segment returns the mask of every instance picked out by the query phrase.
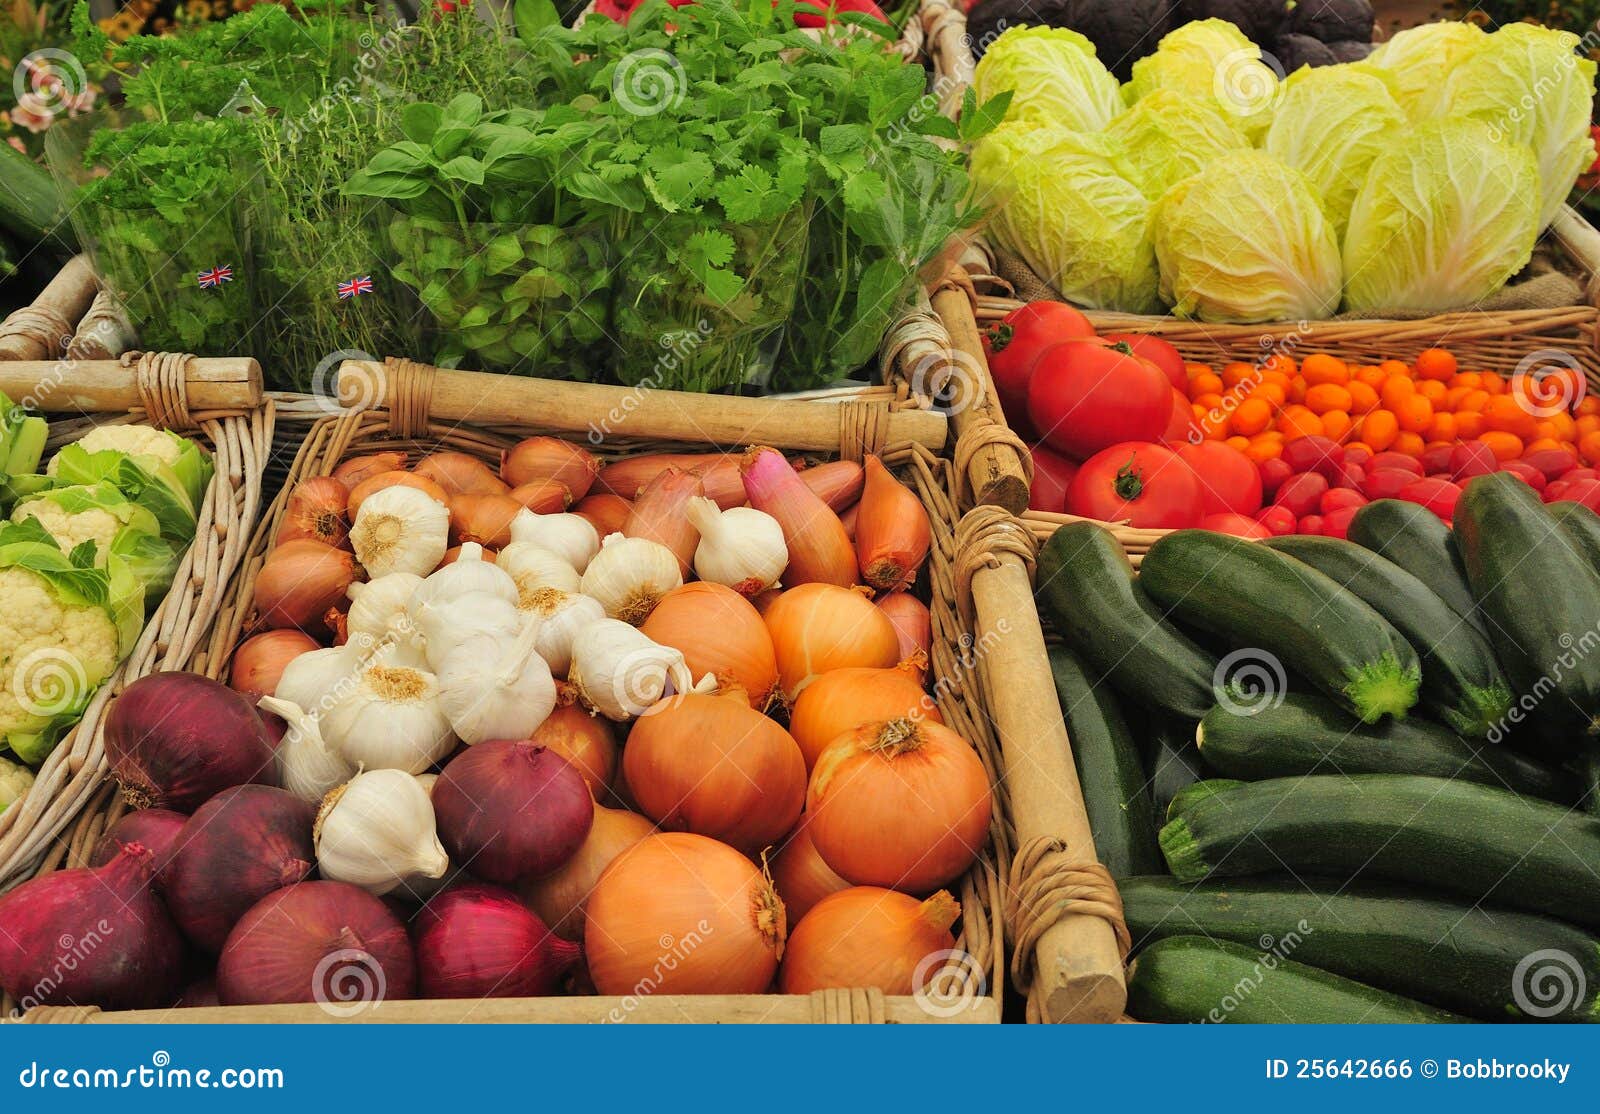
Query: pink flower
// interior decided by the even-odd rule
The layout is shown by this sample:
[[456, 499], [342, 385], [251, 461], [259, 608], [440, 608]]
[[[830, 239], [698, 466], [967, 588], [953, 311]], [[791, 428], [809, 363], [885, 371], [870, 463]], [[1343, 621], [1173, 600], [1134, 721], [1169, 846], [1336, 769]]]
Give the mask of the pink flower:
[[7, 143], [19, 152], [25, 155], [27, 154], [26, 148], [20, 139], [14, 135], [7, 137]]

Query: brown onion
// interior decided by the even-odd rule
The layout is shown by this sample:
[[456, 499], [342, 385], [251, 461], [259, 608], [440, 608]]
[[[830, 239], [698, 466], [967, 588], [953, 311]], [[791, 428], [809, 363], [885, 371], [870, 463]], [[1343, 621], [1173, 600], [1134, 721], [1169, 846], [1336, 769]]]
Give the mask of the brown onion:
[[261, 716], [246, 697], [209, 678], [192, 673], [162, 672], [133, 681], [113, 702], [105, 720], [105, 755], [128, 801], [135, 808], [155, 807], [190, 812], [222, 790], [249, 783], [270, 784], [275, 778], [275, 747]]
[[352, 488], [347, 511], [353, 524], [363, 501], [378, 491], [394, 486], [404, 486], [417, 489], [443, 504], [448, 504], [449, 496], [440, 485], [428, 478], [404, 471], [397, 470], [382, 473], [369, 477]]
[[974, 862], [985, 841], [991, 813], [991, 788], [981, 760], [965, 740], [939, 724], [901, 719], [864, 725], [837, 739], [821, 753], [812, 774], [807, 801], [810, 831], [818, 853], [832, 870], [853, 883], [927, 893], [954, 880]]
[[865, 475], [862, 465], [854, 461], [839, 460], [800, 470], [798, 474], [807, 487], [832, 509], [841, 514], [848, 508], [854, 505], [861, 496]]
[[583, 778], [597, 800], [609, 789], [616, 772], [618, 747], [614, 726], [609, 720], [586, 711], [578, 704], [576, 688], [561, 681], [558, 685], [558, 706], [532, 734], [529, 741], [536, 745], [548, 748], [571, 764]]
[[889, 668], [851, 667], [826, 671], [808, 685], [791, 707], [790, 730], [805, 758], [808, 772], [813, 769], [820, 754], [834, 739], [863, 724], [899, 718], [928, 719], [935, 723], [944, 722], [934, 702], [924, 693], [914, 665], [903, 664]]
[[329, 631], [325, 613], [345, 603], [349, 586], [362, 578], [360, 566], [351, 552], [308, 540], [296, 540], [275, 548], [257, 574], [254, 590], [254, 606], [261, 626], [273, 629], [294, 628], [313, 635], [326, 635]]
[[925, 680], [928, 672], [928, 656], [931, 652], [932, 642], [931, 616], [926, 605], [908, 592], [889, 593], [878, 600], [877, 605], [894, 625], [898, 639], [902, 664], [909, 663], [916, 668], [919, 677]]
[[241, 644], [234, 653], [229, 675], [229, 686], [249, 697], [272, 696], [284, 670], [291, 661], [303, 653], [319, 648], [320, 643], [300, 631], [292, 629], [276, 629], [254, 635]]
[[510, 489], [486, 463], [466, 453], [451, 451], [439, 451], [424, 457], [412, 470], [413, 474], [434, 481], [450, 496], [465, 494], [506, 494]]
[[682, 454], [659, 453], [634, 455], [608, 464], [600, 469], [594, 487], [595, 491], [615, 495], [630, 501], [634, 500], [642, 489], [659, 474], [668, 468], [692, 471], [730, 458], [721, 453], [704, 453]]
[[861, 591], [825, 584], [807, 584], [786, 590], [766, 608], [763, 618], [771, 635], [778, 666], [780, 690], [791, 702], [817, 677], [833, 669], [849, 667], [891, 667], [898, 662], [899, 644], [892, 623]]
[[612, 494], [601, 493], [588, 495], [573, 507], [572, 511], [586, 518], [595, 528], [601, 538], [613, 533], [621, 532], [632, 510], [632, 502]]
[[317, 810], [312, 805], [283, 790], [261, 785], [245, 785], [221, 792], [196, 811], [179, 838], [170, 862], [160, 873], [159, 884], [169, 910], [189, 940], [208, 953], [219, 954], [237, 920], [265, 895], [303, 880], [316, 865], [311, 833]]
[[713, 676], [720, 687], [736, 686], [744, 691], [753, 709], [766, 710], [777, 680], [777, 665], [771, 637], [757, 609], [738, 592], [719, 584], [701, 581], [688, 583], [665, 594], [639, 630], [657, 644], [680, 650], [693, 677]]
[[678, 558], [681, 574], [687, 576], [691, 571], [699, 535], [686, 514], [688, 500], [702, 494], [703, 484], [699, 476], [674, 468], [663, 470], [641, 490], [622, 532], [627, 536], [653, 541], [664, 546]]
[[333, 469], [332, 475], [349, 489], [353, 489], [367, 479], [386, 472], [405, 471], [407, 462], [406, 453], [399, 451], [387, 451], [350, 458]]
[[431, 793], [440, 840], [453, 862], [462, 864], [481, 879], [508, 884], [553, 872], [573, 856], [582, 844], [593, 820], [594, 805], [587, 783], [573, 766], [550, 749], [523, 741], [493, 741], [477, 744], [454, 758], [445, 766]]
[[348, 540], [349, 524], [345, 515], [350, 491], [340, 480], [328, 476], [310, 478], [299, 483], [287, 499], [282, 520], [275, 541], [275, 546], [299, 539], [308, 539], [335, 547], [343, 547]]
[[877, 456], [867, 456], [865, 467], [865, 484], [861, 497], [855, 541], [859, 568], [865, 582], [877, 589], [888, 591], [909, 587], [927, 556], [931, 543], [931, 527], [928, 513], [914, 493], [891, 474]]
[[943, 889], [923, 901], [889, 889], [865, 886], [849, 888], [825, 897], [797, 923], [790, 936], [780, 979], [783, 994], [807, 994], [821, 989], [875, 987], [887, 995], [906, 996], [926, 989], [932, 976], [956, 943], [950, 929], [960, 914], [960, 904]]
[[747, 451], [740, 466], [750, 505], [771, 515], [780, 525], [788, 551], [789, 562], [782, 579], [791, 587], [817, 582], [847, 587], [856, 583], [856, 554], [836, 513], [810, 490], [780, 453], [771, 448], [758, 446]]
[[686, 830], [715, 838], [747, 852], [758, 852], [778, 840], [795, 825], [804, 804], [806, 769], [799, 747], [780, 725], [751, 708], [743, 692], [736, 688], [713, 695], [688, 694], [671, 697], [648, 709], [633, 726], [622, 756], [628, 784], [642, 811], [668, 830]]
[[552, 480], [566, 486], [572, 500], [580, 500], [587, 495], [600, 469], [598, 460], [591, 452], [562, 439], [545, 436], [535, 436], [523, 440], [502, 455], [500, 474], [502, 479], [514, 488], [538, 481]]
[[125, 846], [136, 843], [151, 851], [153, 870], [158, 873], [163, 869], [175, 846], [179, 834], [189, 819], [186, 815], [172, 810], [152, 808], [129, 812], [107, 829], [97, 842], [91, 853], [88, 865], [92, 867], [103, 866], [112, 861]]
[[461, 545], [471, 542], [498, 549], [511, 543], [511, 523], [523, 509], [522, 505], [508, 495], [488, 495], [466, 494], [452, 497], [448, 502], [450, 513], [450, 537], [454, 544]]
[[403, 923], [380, 899], [349, 883], [310, 880], [268, 894], [246, 912], [229, 936], [217, 965], [217, 995], [224, 1006], [322, 1002], [337, 1012], [355, 1013], [381, 1000], [403, 1000], [414, 996], [416, 976], [414, 954]]
[[618, 856], [601, 877], [587, 903], [584, 941], [589, 970], [598, 993], [608, 995], [634, 994], [644, 984], [657, 994], [757, 994], [768, 990], [783, 952], [786, 929], [783, 905], [759, 869], [736, 850], [707, 837], [686, 833], [651, 834]]
[[824, 897], [849, 887], [848, 883], [828, 867], [817, 852], [808, 830], [808, 814], [802, 814], [801, 819], [770, 863], [774, 884], [790, 918], [796, 923]]
[[656, 830], [652, 822], [634, 812], [597, 805], [589, 834], [575, 855], [552, 874], [522, 883], [520, 896], [557, 934], [568, 940], [581, 941], [584, 930], [584, 910], [586, 902], [602, 873], [618, 855]]
[[521, 506], [537, 514], [560, 513], [566, 511], [573, 501], [571, 490], [563, 483], [553, 480], [538, 480], [522, 484], [510, 490], [509, 496]]
[[840, 512], [840, 521], [853, 545], [857, 534], [860, 503], [858, 502]]
[[545, 923], [517, 900], [512, 893], [496, 886], [470, 882], [452, 887], [430, 899], [416, 918], [415, 939], [419, 992], [429, 999], [545, 996], [557, 991], [562, 976], [580, 959], [580, 947], [552, 933]]

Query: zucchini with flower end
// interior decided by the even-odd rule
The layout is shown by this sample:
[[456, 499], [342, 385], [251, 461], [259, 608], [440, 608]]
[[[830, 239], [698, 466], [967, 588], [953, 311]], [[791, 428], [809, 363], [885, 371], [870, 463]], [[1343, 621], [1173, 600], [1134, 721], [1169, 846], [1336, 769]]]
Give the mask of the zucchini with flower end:
[[1165, 819], [1169, 822], [1184, 814], [1194, 803], [1220, 794], [1244, 784], [1244, 781], [1228, 778], [1206, 778], [1195, 782], [1178, 791], [1171, 799], [1166, 810]]
[[1372, 774], [1282, 778], [1246, 784], [1193, 802], [1161, 831], [1160, 843], [1171, 873], [1181, 881], [1259, 875], [1282, 871], [1348, 880], [1404, 882], [1458, 894], [1472, 901], [1547, 914], [1590, 929], [1600, 927], [1600, 886], [1595, 883], [1595, 864], [1600, 863], [1600, 819], [1559, 805], [1464, 781], [1405, 775]]
[[1136, 1020], [1164, 1023], [1212, 1023], [1373, 1024], [1458, 1023], [1466, 1019], [1267, 951], [1198, 936], [1173, 936], [1147, 947], [1128, 968], [1128, 1012]]
[[1178, 530], [1155, 541], [1141, 565], [1139, 583], [1155, 602], [1181, 621], [1220, 637], [1237, 649], [1273, 657], [1329, 694], [1367, 724], [1387, 715], [1402, 717], [1416, 703], [1421, 671], [1416, 652], [1399, 632], [1372, 607], [1322, 572], [1256, 542], [1208, 530]]

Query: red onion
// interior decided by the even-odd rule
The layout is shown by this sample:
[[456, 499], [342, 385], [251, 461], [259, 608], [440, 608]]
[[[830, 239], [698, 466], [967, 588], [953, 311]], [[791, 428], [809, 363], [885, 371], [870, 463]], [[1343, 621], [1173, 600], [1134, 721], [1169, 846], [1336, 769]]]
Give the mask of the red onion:
[[159, 875], [159, 885], [174, 918], [189, 940], [211, 955], [220, 952], [235, 924], [261, 897], [305, 879], [315, 865], [312, 831], [316, 816], [315, 806], [283, 790], [259, 785], [245, 785], [222, 791], [194, 813], [180, 836], [169, 865]]
[[91, 852], [89, 867], [102, 866], [112, 861], [123, 847], [130, 843], [140, 843], [152, 853], [154, 870], [157, 874], [164, 869], [176, 844], [179, 833], [189, 818], [181, 813], [160, 809], [145, 809], [126, 814], [104, 832]]
[[36, 1005], [92, 1005], [109, 1010], [151, 1008], [171, 1003], [183, 979], [183, 939], [152, 888], [153, 855], [137, 842], [126, 846], [106, 866], [52, 872], [25, 883], [0, 898], [0, 985], [25, 1010]]
[[319, 1002], [337, 1016], [352, 1016], [380, 1001], [411, 998], [415, 989], [415, 961], [404, 925], [380, 899], [349, 883], [325, 881], [301, 882], [263, 897], [242, 917], [229, 936], [219, 961], [216, 978], [219, 999], [224, 1006]]
[[593, 820], [593, 801], [582, 775], [553, 750], [524, 741], [494, 741], [477, 744], [450, 761], [433, 787], [432, 797], [440, 839], [452, 860], [485, 880], [506, 884], [554, 872], [575, 854], [586, 837]]
[[444, 891], [424, 906], [415, 923], [418, 988], [423, 998], [537, 997], [554, 993], [563, 974], [579, 960], [581, 948], [557, 936], [506, 889], [479, 883], [467, 883]]
[[130, 684], [112, 705], [106, 719], [105, 744], [108, 759], [129, 803], [136, 808], [157, 807], [188, 813], [224, 789], [248, 783], [269, 784], [273, 781], [275, 748], [259, 714], [247, 698], [216, 681], [193, 673], [165, 672], [147, 676]]

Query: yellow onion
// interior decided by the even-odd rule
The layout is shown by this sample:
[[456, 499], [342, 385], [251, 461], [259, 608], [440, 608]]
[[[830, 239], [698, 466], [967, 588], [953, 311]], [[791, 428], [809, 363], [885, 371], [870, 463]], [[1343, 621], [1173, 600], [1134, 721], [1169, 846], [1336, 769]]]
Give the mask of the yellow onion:
[[857, 885], [874, 885], [925, 894], [958, 878], [977, 857], [985, 841], [991, 813], [991, 789], [983, 764], [965, 740], [940, 724], [900, 719], [864, 725], [837, 739], [824, 750], [812, 772], [807, 801], [810, 831], [820, 857], [839, 875]]
[[582, 499], [588, 492], [600, 470], [598, 460], [592, 453], [572, 443], [548, 436], [535, 436], [523, 440], [502, 454], [500, 476], [507, 484], [515, 488], [539, 481], [555, 481], [567, 489], [571, 500]]
[[798, 924], [810, 909], [830, 894], [849, 888], [849, 884], [828, 867], [817, 852], [808, 830], [808, 814], [802, 814], [800, 821], [786, 839], [782, 848], [769, 862], [774, 884], [791, 920]]
[[931, 526], [928, 514], [914, 493], [894, 477], [876, 456], [867, 456], [865, 466], [865, 484], [860, 500], [855, 537], [855, 545], [859, 569], [866, 583], [880, 590], [904, 589], [910, 585], [927, 556], [931, 543]]
[[712, 676], [720, 687], [736, 686], [744, 691], [753, 709], [765, 710], [777, 681], [777, 664], [770, 634], [759, 613], [745, 598], [726, 586], [707, 582], [691, 582], [666, 593], [639, 629], [656, 644], [680, 650], [693, 677]]
[[451, 528], [451, 540], [458, 545], [472, 541], [497, 550], [511, 544], [511, 523], [522, 510], [522, 505], [509, 495], [491, 494], [462, 494], [453, 496], [448, 500]]
[[486, 463], [468, 454], [454, 451], [440, 451], [425, 457], [413, 470], [413, 474], [435, 481], [450, 497], [465, 494], [506, 494], [510, 489]]
[[349, 586], [362, 578], [354, 554], [308, 539], [289, 542], [273, 550], [257, 575], [254, 590], [254, 604], [260, 625], [268, 629], [295, 628], [316, 636], [330, 631], [324, 617], [345, 602]]
[[621, 533], [633, 508], [631, 501], [615, 495], [606, 493], [595, 493], [584, 498], [571, 508], [573, 512], [586, 518], [594, 527], [598, 535], [603, 538], [613, 533]]
[[567, 940], [580, 941], [584, 933], [584, 911], [587, 900], [603, 872], [621, 853], [656, 831], [649, 819], [632, 812], [597, 805], [591, 828], [584, 842], [573, 857], [551, 874], [523, 882], [520, 888], [521, 899], [557, 934]]
[[442, 504], [449, 505], [449, 496], [440, 485], [428, 478], [404, 471], [389, 471], [369, 477], [351, 488], [347, 512], [353, 522], [361, 505], [368, 497], [388, 487], [401, 486], [415, 488]]
[[860, 591], [829, 584], [813, 583], [785, 590], [762, 613], [773, 642], [781, 691], [792, 702], [813, 679], [831, 670], [849, 667], [892, 667], [899, 659], [899, 644], [892, 622]]
[[353, 489], [365, 480], [382, 473], [406, 470], [407, 455], [400, 451], [386, 451], [351, 458], [338, 465], [331, 475], [345, 485], [347, 489]]
[[558, 753], [581, 774], [597, 800], [608, 790], [616, 772], [618, 746], [612, 724], [602, 717], [590, 714], [577, 704], [576, 689], [564, 682], [558, 684], [558, 706], [531, 735], [531, 741]]
[[689, 832], [649, 835], [622, 853], [608, 866], [590, 896], [586, 908], [585, 952], [592, 981], [600, 995], [638, 994], [644, 986], [653, 994], [757, 994], [768, 990], [783, 953], [786, 925], [782, 902], [756, 865], [728, 845]]
[[274, 544], [280, 545], [293, 540], [307, 539], [338, 548], [345, 546], [349, 532], [349, 524], [345, 514], [350, 491], [343, 483], [330, 476], [308, 478], [297, 485], [286, 501], [283, 517]]
[[266, 630], [249, 638], [235, 650], [230, 668], [229, 685], [238, 692], [257, 697], [273, 695], [284, 670], [293, 658], [320, 647], [318, 642], [300, 631], [291, 629]]
[[564, 512], [574, 500], [571, 491], [564, 483], [553, 480], [537, 480], [519, 485], [509, 491], [510, 497], [521, 506], [536, 514], [544, 515]]
[[932, 642], [931, 616], [926, 605], [908, 592], [898, 591], [887, 594], [877, 601], [877, 606], [887, 615], [894, 626], [899, 640], [901, 664], [910, 664], [915, 668], [919, 677], [925, 679], [928, 672], [928, 656], [931, 652]]
[[913, 664], [905, 663], [889, 668], [853, 667], [831, 670], [816, 678], [795, 701], [790, 716], [790, 730], [805, 758], [808, 771], [813, 769], [822, 751], [839, 736], [863, 724], [899, 718], [926, 719], [938, 724], [944, 722], [936, 706], [923, 690]]
[[781, 974], [781, 987], [784, 994], [808, 994], [819, 989], [876, 987], [887, 995], [905, 996], [927, 987], [930, 978], [956, 944], [950, 929], [960, 914], [960, 904], [944, 889], [921, 901], [889, 889], [859, 885], [825, 897], [797, 922], [789, 940]]

